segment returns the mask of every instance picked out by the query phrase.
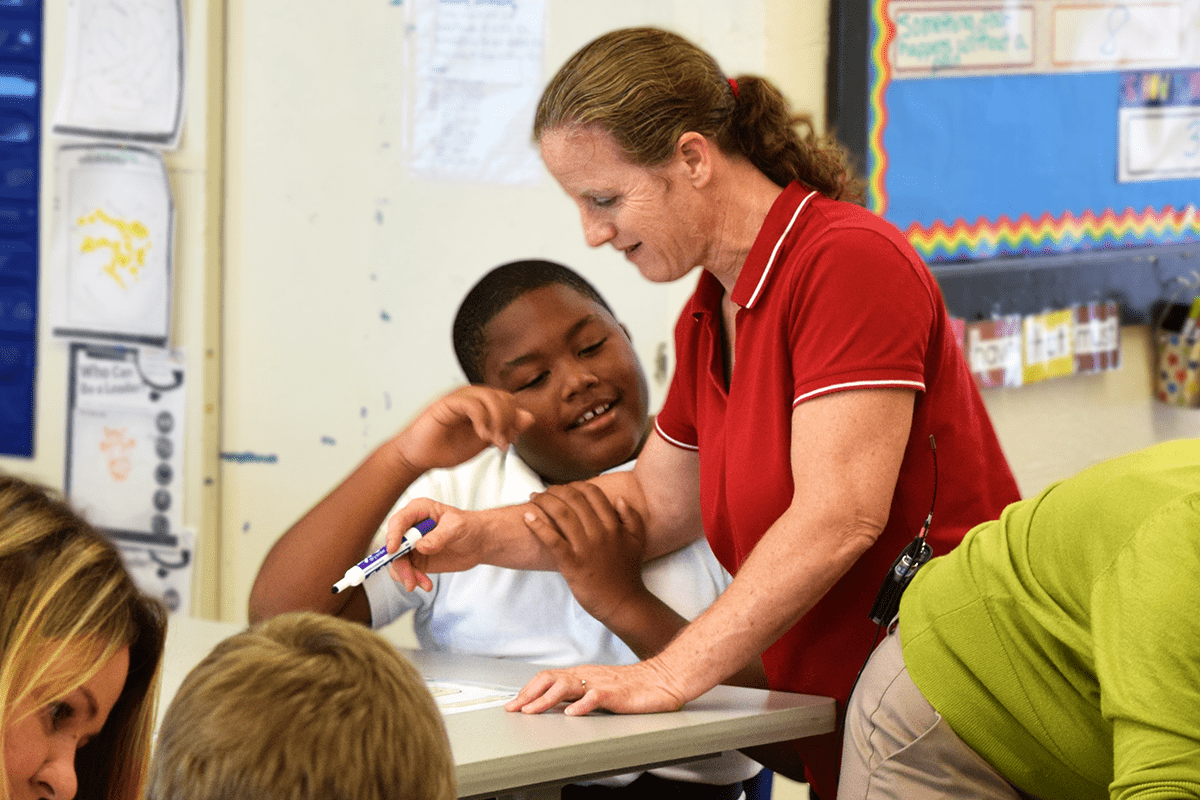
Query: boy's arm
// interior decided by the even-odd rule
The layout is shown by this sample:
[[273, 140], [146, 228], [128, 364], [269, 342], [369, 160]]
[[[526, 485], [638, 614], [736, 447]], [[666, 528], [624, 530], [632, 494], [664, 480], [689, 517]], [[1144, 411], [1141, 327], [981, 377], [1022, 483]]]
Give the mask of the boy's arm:
[[468, 386], [442, 398], [423, 411], [406, 429], [373, 452], [352, 474], [289, 529], [269, 551], [250, 592], [249, 618], [253, 622], [293, 610], [312, 610], [370, 623], [370, 608], [362, 586], [333, 595], [329, 589], [351, 567], [363, 558], [373, 537], [401, 495], [421, 474], [432, 468], [456, 466], [490, 446], [507, 447], [533, 419], [527, 412], [517, 409], [508, 393], [482, 386]]
[[[549, 524], [534, 524], [530, 527], [554, 560], [581, 606], [625, 642], [639, 659], [647, 659], [661, 651], [689, 621], [647, 588], [641, 574], [645, 549], [645, 527], [640, 514], [621, 498], [613, 505], [595, 484], [584, 482], [555, 487], [555, 492], [536, 495], [531, 501], [541, 510]], [[756, 659], [725, 682], [734, 685], [767, 688], [766, 676], [760, 659]], [[696, 581], [707, 579], [702, 575], [694, 575]]]
[[[412, 555], [392, 561], [389, 567], [392, 577], [411, 591], [414, 587], [430, 588], [429, 573], [461, 571], [483, 563], [512, 569], [555, 570], [557, 566], [529, 527], [542, 511], [531, 503], [474, 511], [463, 511], [423, 498], [415, 498], [388, 520], [388, 549], [395, 549], [407, 528], [428, 516], [437, 520], [437, 527], [418, 542]], [[638, 512], [646, 526], [645, 558], [652, 559], [685, 546], [701, 537], [698, 456], [666, 443], [661, 437], [651, 434], [631, 471], [608, 472], [586, 482], [599, 487], [613, 504], [622, 501]], [[561, 487], [552, 485], [547, 491], [553, 495]]]
[[370, 624], [370, 610], [365, 591], [361, 585], [337, 594], [330, 593], [332, 584], [343, 577], [345, 570], [362, 559], [379, 527], [401, 495], [421, 473], [402, 461], [394, 438], [378, 448], [348, 477], [290, 528], [271, 548], [258, 573], [250, 592], [249, 618], [252, 623], [289, 611], [308, 610], [341, 616], [362, 623]]

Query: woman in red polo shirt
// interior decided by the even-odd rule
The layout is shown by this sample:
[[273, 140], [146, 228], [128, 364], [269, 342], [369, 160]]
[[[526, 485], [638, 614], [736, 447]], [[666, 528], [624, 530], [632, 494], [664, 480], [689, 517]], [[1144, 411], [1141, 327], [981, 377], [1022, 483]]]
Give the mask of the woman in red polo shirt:
[[[772, 688], [845, 699], [878, 631], [868, 614], [884, 574], [928, 514], [935, 490], [931, 434], [943, 465], [930, 544], [944, 554], [976, 523], [996, 517], [1019, 493], [951, 328], [936, 281], [897, 228], [860, 207], [842, 149], [797, 123], [778, 89], [759, 77], [726, 78], [711, 57], [674, 33], [646, 28], [613, 31], [585, 46], [562, 67], [542, 95], [533, 130], [546, 165], [579, 209], [589, 246], [613, 245], [651, 282], [675, 281], [702, 267], [698, 286], [675, 326], [677, 367], [666, 402], [632, 472], [594, 479], [623, 517], [631, 507], [644, 521], [648, 556], [678, 548], [704, 530], [718, 558], [736, 577], [724, 595], [655, 657], [629, 667], [586, 667], [542, 673], [510, 707], [533, 714], [568, 699], [570, 714], [592, 711], [643, 712], [673, 709], [708, 690], [761, 653]], [[405, 510], [392, 523], [400, 527], [432, 514], [440, 524], [420, 545], [415, 567], [434, 571], [481, 560], [512, 566], [550, 565], [543, 542], [576, 535], [589, 495], [569, 486], [552, 489], [525, 507], [468, 515], [423, 503]], [[835, 795], [841, 738], [837, 733], [795, 742], [809, 781], [823, 798]], [[601, 428], [615, 399], [591, 397], [582, 375], [563, 426]], [[411, 586], [422, 576], [402, 565], [395, 574]], [[595, 519], [612, 520], [611, 509], [596, 507]]]

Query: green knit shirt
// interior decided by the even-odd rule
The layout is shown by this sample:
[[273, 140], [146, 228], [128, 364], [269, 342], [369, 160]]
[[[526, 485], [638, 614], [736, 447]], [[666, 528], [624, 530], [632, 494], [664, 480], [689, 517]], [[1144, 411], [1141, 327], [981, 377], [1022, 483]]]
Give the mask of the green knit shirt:
[[999, 519], [973, 528], [953, 552], [929, 562], [902, 597], [899, 632], [912, 681], [965, 742], [1021, 789], [1045, 800], [1096, 798], [1200, 798], [1200, 439], [1163, 444], [1095, 466], [1030, 498], [1010, 505]]

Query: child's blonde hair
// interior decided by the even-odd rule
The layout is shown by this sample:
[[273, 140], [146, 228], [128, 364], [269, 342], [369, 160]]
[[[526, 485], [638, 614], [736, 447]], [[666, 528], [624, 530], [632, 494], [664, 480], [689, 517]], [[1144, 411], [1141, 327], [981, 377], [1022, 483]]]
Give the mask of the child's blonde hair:
[[147, 800], [295, 800], [310, 798], [361, 800], [449, 800], [456, 796], [453, 764], [441, 714], [418, 672], [389, 644], [373, 632], [346, 620], [308, 612], [285, 613], [222, 642], [187, 676], [164, 717], [151, 770]]
[[[12, 476], [0, 476], [0, 635], [0, 739], [17, 721], [14, 717], [16, 707], [38, 709], [63, 698], [85, 683], [120, 649], [129, 647], [130, 665], [124, 687], [100, 734], [76, 753], [77, 800], [134, 800], [140, 796], [148, 765], [166, 623], [165, 610], [135, 587], [115, 547], [50, 491]], [[62, 669], [67, 651], [81, 645], [97, 650], [97, 656], [75, 669]], [[0, 781], [0, 798], [8, 800], [8, 780]], [[0, 774], [7, 773], [3, 751], [0, 747]]]

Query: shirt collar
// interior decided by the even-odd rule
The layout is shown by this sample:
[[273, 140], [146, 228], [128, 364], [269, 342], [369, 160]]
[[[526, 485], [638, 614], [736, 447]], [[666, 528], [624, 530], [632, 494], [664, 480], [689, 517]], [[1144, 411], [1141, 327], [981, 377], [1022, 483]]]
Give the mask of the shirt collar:
[[784, 241], [804, 209], [818, 193], [797, 182], [793, 182], [786, 187], [773, 204], [752, 246], [736, 282], [732, 296], [734, 303], [743, 308], [752, 308], [762, 295], [766, 284]]

